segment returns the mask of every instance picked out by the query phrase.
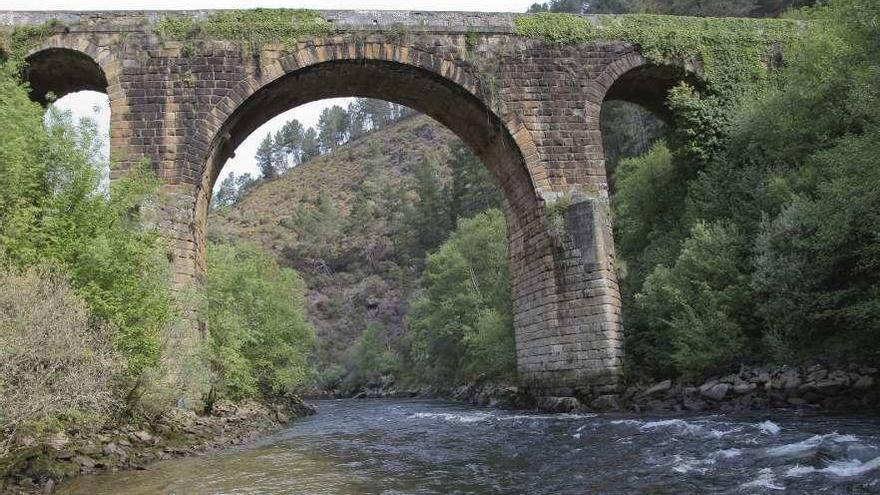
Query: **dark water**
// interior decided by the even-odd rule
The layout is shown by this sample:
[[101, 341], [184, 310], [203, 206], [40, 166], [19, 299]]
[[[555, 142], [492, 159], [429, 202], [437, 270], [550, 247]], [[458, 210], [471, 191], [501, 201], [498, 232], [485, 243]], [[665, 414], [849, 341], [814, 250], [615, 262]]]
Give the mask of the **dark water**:
[[256, 445], [228, 450], [203, 457], [163, 462], [144, 472], [116, 473], [78, 479], [62, 488], [61, 495], [208, 494], [593, 494], [787, 493], [808, 494], [849, 494], [880, 493], [880, 417], [806, 416], [779, 412], [753, 416], [693, 415], [659, 416], [596, 415], [547, 415], [490, 410], [436, 401], [402, 400], [343, 400], [319, 402], [319, 415], [301, 420]]

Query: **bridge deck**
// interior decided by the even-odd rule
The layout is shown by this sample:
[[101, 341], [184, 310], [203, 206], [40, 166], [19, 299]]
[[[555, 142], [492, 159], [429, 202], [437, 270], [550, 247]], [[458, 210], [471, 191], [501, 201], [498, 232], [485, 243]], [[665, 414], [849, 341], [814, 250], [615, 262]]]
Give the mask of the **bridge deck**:
[[[515, 32], [514, 17], [523, 14], [511, 13], [434, 11], [348, 10], [315, 10], [319, 15], [343, 31], [380, 31], [402, 26], [428, 32], [458, 33], [467, 32], [498, 33], [511, 33]], [[39, 25], [53, 20], [69, 25], [74, 31], [143, 31], [144, 24], [154, 24], [166, 16], [189, 16], [195, 19], [207, 19], [210, 14], [219, 10], [151, 10], [147, 11], [0, 11], [0, 26]]]

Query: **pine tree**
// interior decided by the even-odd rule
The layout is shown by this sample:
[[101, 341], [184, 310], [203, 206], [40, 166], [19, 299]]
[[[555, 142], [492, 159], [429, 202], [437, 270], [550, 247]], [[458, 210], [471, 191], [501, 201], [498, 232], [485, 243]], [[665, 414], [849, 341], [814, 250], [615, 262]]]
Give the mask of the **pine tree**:
[[256, 161], [264, 179], [271, 179], [277, 176], [277, 172], [275, 166], [274, 157], [275, 151], [274, 140], [271, 134], [267, 134], [260, 145], [255, 156]]

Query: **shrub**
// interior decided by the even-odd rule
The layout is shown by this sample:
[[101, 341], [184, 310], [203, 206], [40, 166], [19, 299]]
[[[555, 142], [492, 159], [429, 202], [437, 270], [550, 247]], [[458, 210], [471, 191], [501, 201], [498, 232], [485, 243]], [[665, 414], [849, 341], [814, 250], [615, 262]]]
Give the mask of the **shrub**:
[[[118, 403], [113, 391], [113, 376], [122, 369], [123, 360], [112, 344], [112, 329], [106, 324], [94, 319], [84, 300], [75, 294], [66, 278], [43, 268], [32, 268], [21, 272], [3, 269], [0, 273], [0, 339], [0, 394], [0, 432], [12, 433], [22, 426], [62, 415], [69, 417], [100, 416], [112, 410]], [[4, 451], [0, 443], [0, 455]]]
[[349, 352], [351, 370], [346, 380], [347, 384], [353, 388], [372, 382], [396, 372], [399, 367], [399, 357], [388, 345], [384, 336], [385, 330], [381, 325], [373, 323], [369, 325], [356, 341]]
[[743, 257], [738, 245], [738, 233], [735, 228], [719, 224], [697, 223], [690, 236], [684, 243], [679, 257], [671, 268], [660, 265], [647, 277], [642, 292], [635, 297], [638, 305], [653, 319], [649, 322], [661, 339], [667, 339], [672, 347], [669, 359], [677, 372], [697, 376], [724, 368], [744, 357], [746, 346], [743, 330], [734, 315], [742, 314], [749, 309], [748, 275], [741, 261]]
[[146, 167], [133, 169], [126, 178], [114, 182], [108, 194], [101, 182], [100, 136], [94, 123], [87, 120], [74, 125], [70, 116], [51, 108], [46, 120], [44, 110], [28, 98], [27, 89], [18, 82], [19, 75], [11, 65], [5, 63], [0, 70], [0, 114], [7, 116], [0, 125], [0, 180], [0, 252], [11, 266], [20, 269], [39, 264], [49, 265], [67, 278], [71, 287], [86, 303], [92, 316], [110, 328], [112, 341], [125, 359], [125, 387], [133, 388], [143, 381], [138, 378], [149, 369], [157, 367], [160, 353], [160, 338], [174, 311], [167, 275], [168, 263], [163, 244], [156, 231], [141, 225], [140, 212], [148, 197], [155, 197], [157, 182]]

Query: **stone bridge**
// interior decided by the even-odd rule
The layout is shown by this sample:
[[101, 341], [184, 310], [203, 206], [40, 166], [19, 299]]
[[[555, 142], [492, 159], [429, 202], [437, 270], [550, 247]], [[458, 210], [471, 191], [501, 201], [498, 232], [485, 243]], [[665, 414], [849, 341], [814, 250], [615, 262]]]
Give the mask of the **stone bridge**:
[[[199, 289], [205, 269], [206, 220], [212, 189], [225, 161], [251, 132], [272, 117], [298, 105], [325, 98], [355, 96], [377, 98], [405, 105], [437, 119], [470, 145], [493, 174], [505, 196], [518, 368], [523, 383], [549, 394], [600, 394], [615, 390], [623, 367], [623, 333], [600, 123], [602, 101], [622, 98], [662, 112], [665, 93], [684, 74], [648, 63], [635, 46], [617, 41], [563, 45], [517, 36], [514, 14], [368, 11], [275, 12], [280, 22], [251, 27], [222, 17], [222, 11], [177, 11], [173, 12], [0, 12], [0, 27], [43, 26], [44, 34], [27, 48], [25, 76], [36, 102], [82, 90], [106, 91], [111, 107], [110, 143], [113, 179], [147, 159], [162, 180], [157, 223], [171, 241], [170, 253], [177, 290]], [[173, 354], [194, 350], [208, 330], [193, 311], [189, 328], [172, 343]]]

